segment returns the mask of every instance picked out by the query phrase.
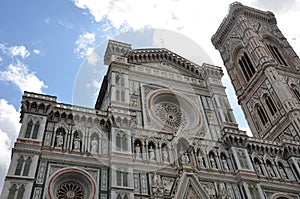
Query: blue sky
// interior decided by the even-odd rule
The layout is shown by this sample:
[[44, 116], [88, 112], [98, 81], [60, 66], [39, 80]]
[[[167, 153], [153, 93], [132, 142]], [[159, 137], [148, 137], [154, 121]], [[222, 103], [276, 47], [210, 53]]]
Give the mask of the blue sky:
[[[19, 118], [19, 110], [21, 98], [24, 90], [43, 93], [57, 96], [59, 102], [93, 107], [97, 92], [106, 69], [102, 61], [103, 53], [108, 37], [133, 44], [133, 48], [138, 48], [155, 46], [168, 48], [181, 55], [194, 60], [196, 62], [200, 60], [223, 67], [221, 58], [210, 42], [210, 38], [214, 34], [222, 20], [227, 13], [229, 4], [233, 2], [226, 0], [222, 1], [214, 0], [209, 1], [189, 0], [144, 0], [30, 0], [26, 1], [8, 0], [1, 0], [0, 5], [0, 141], [0, 191], [10, 161], [11, 149], [20, 129]], [[293, 46], [298, 54], [300, 50], [300, 29], [294, 25], [295, 19], [300, 19], [300, 0], [286, 0], [283, 5], [281, 0], [274, 0], [270, 2], [263, 0], [241, 0], [243, 4], [256, 7], [260, 9], [273, 11], [277, 18], [279, 27]], [[237, 104], [235, 95], [230, 85], [228, 77], [224, 76], [223, 81], [227, 88], [227, 92], [239, 124], [241, 128], [247, 130], [247, 125]], [[80, 92], [85, 89], [85, 93]]]

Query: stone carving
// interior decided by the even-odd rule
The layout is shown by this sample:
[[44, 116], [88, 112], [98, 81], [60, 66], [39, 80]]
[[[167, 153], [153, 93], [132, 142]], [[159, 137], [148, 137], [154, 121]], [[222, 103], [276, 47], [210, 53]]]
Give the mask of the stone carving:
[[81, 141], [79, 137], [75, 137], [74, 140], [74, 146], [73, 150], [76, 151], [80, 151], [80, 143]]
[[62, 133], [58, 133], [56, 136], [56, 147], [62, 147], [64, 142], [63, 139]]
[[278, 167], [279, 172], [282, 178], [284, 179], [288, 179], [288, 177], [282, 164], [279, 164]]
[[162, 154], [163, 160], [164, 162], [168, 162], [169, 161], [169, 157], [167, 149], [167, 146], [163, 146], [162, 149]]
[[201, 168], [205, 168], [204, 159], [205, 158], [201, 156], [200, 151], [197, 156], [197, 158], [199, 163], [199, 167]]
[[218, 198], [223, 199], [227, 199], [228, 193], [226, 187], [225, 189], [225, 184], [222, 182], [220, 182], [218, 186]]
[[213, 169], [217, 169], [216, 161], [214, 155], [212, 154], [210, 154], [210, 158], [211, 168]]
[[254, 164], [255, 169], [257, 173], [259, 176], [263, 175], [260, 164], [258, 161], [255, 161]]
[[91, 153], [97, 153], [98, 151], [98, 141], [96, 137], [94, 137], [91, 141]]
[[271, 177], [275, 177], [276, 176], [272, 167], [271, 163], [267, 162], [266, 164], [267, 170], [270, 176]]
[[141, 159], [141, 149], [139, 145], [139, 143], [137, 143], [135, 147], [135, 158], [137, 159]]
[[207, 186], [207, 190], [206, 188], [208, 194], [210, 198], [211, 199], [216, 199], [216, 195], [215, 191], [214, 186], [213, 184], [208, 184]]
[[184, 164], [189, 164], [190, 163], [190, 159], [189, 158], [188, 153], [185, 152], [181, 154], [181, 163]]
[[221, 159], [224, 171], [229, 171], [229, 168], [227, 160], [225, 156], [221, 156], [223, 157]]
[[240, 150], [238, 150], [237, 153], [241, 168], [246, 169], [248, 168], [247, 159], [245, 158], [247, 158], [244, 153], [244, 151]]
[[155, 152], [152, 145], [150, 145], [149, 148], [148, 152], [149, 150], [149, 160], [151, 161], [155, 161]]

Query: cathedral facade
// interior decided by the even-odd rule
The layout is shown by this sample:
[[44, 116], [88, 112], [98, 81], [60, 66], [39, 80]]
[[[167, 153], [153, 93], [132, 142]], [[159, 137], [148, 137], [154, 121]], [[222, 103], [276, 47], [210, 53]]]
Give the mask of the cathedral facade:
[[130, 44], [109, 40], [104, 57], [104, 63], [108, 68], [94, 108], [81, 107], [57, 102], [54, 96], [25, 92], [22, 98], [21, 115], [20, 120], [22, 124], [19, 135], [13, 149], [11, 164], [5, 180], [1, 198], [6, 199], [142, 199], [278, 199], [300, 199], [300, 60], [278, 28], [273, 13], [262, 11], [234, 2], [230, 7], [229, 13], [223, 21], [212, 39], [214, 46], [219, 50], [252, 133], [252, 138], [239, 129], [231, 108], [221, 80], [223, 72], [220, 67], [208, 64], [198, 65], [171, 51], [162, 48], [134, 49]]

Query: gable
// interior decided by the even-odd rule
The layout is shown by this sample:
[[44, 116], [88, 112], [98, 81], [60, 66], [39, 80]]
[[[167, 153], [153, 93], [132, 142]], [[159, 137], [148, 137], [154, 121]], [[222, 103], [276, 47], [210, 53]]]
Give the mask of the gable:
[[203, 66], [200, 66], [174, 53], [166, 49], [160, 48], [156, 48], [158, 49], [138, 49], [130, 51], [127, 55], [128, 61], [128, 63], [139, 64], [145, 64], [149, 63], [153, 65], [153, 64], [157, 67], [168, 70], [178, 70], [181, 74], [185, 74], [199, 78], [203, 78], [204, 77], [204, 73]]

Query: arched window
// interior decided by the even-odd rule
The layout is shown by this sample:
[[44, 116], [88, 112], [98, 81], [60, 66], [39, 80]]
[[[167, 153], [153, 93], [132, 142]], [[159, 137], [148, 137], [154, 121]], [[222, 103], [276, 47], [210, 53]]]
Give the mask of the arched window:
[[120, 133], [118, 133], [116, 137], [116, 144], [117, 150], [121, 150], [121, 141], [122, 137]]
[[15, 195], [17, 191], [17, 185], [15, 184], [13, 184], [10, 188], [9, 190], [8, 199], [15, 199]]
[[122, 151], [128, 151], [128, 146], [127, 142], [128, 140], [126, 135], [125, 133], [122, 137]]
[[32, 139], [36, 139], [37, 137], [37, 136], [39, 129], [40, 125], [39, 121], [37, 121], [34, 126], [33, 130]]
[[120, 101], [120, 91], [118, 90], [116, 90], [116, 100], [119, 101]]
[[277, 109], [273, 101], [270, 97], [271, 96], [265, 95], [263, 96], [265, 97], [263, 97], [268, 108], [272, 116], [274, 116], [277, 111]]
[[288, 176], [285, 170], [285, 168], [282, 162], [278, 162], [278, 168], [280, 175], [282, 179], [288, 179]]
[[259, 118], [264, 126], [267, 124], [268, 120], [267, 116], [266, 116], [265, 112], [262, 107], [258, 104], [256, 106], [256, 112], [259, 117]]
[[300, 100], [300, 94], [299, 89], [296, 85], [292, 84], [291, 87], [292, 90], [297, 99]]
[[242, 70], [243, 73], [247, 81], [249, 81], [251, 79], [255, 72], [255, 69], [251, 61], [250, 60], [249, 56], [244, 52], [239, 59], [238, 62], [239, 65]]
[[120, 85], [120, 75], [116, 75], [115, 78], [116, 85]]
[[117, 196], [117, 199], [122, 199], [121, 195], [119, 193]]
[[285, 60], [284, 61], [283, 57], [276, 46], [274, 44], [266, 43], [266, 45], [269, 51], [271, 52], [272, 56], [277, 62], [278, 63], [282, 65], [287, 66], [287, 64]]
[[128, 151], [128, 142], [127, 144], [128, 140], [126, 134], [122, 132], [123, 133], [118, 132], [120, 133], [117, 133], [116, 138], [116, 144], [117, 150], [122, 151]]
[[124, 86], [125, 85], [125, 81], [123, 75], [121, 78], [121, 86]]
[[121, 94], [121, 101], [124, 102], [125, 102], [125, 93], [122, 89]]
[[117, 170], [116, 172], [117, 182], [117, 186], [128, 186], [128, 173], [123, 171]]
[[18, 190], [17, 198], [15, 199], [22, 199], [25, 191], [24, 185], [21, 185]]
[[24, 156], [21, 156], [17, 161], [17, 167], [16, 165], [15, 175], [21, 175], [21, 174], [23, 167], [24, 160]]
[[31, 133], [33, 125], [33, 121], [31, 119], [27, 125], [26, 131], [25, 134], [25, 138], [30, 138]]
[[28, 157], [25, 162], [24, 171], [23, 172], [23, 176], [28, 176], [29, 170], [30, 170], [30, 166], [32, 161], [31, 157]]

